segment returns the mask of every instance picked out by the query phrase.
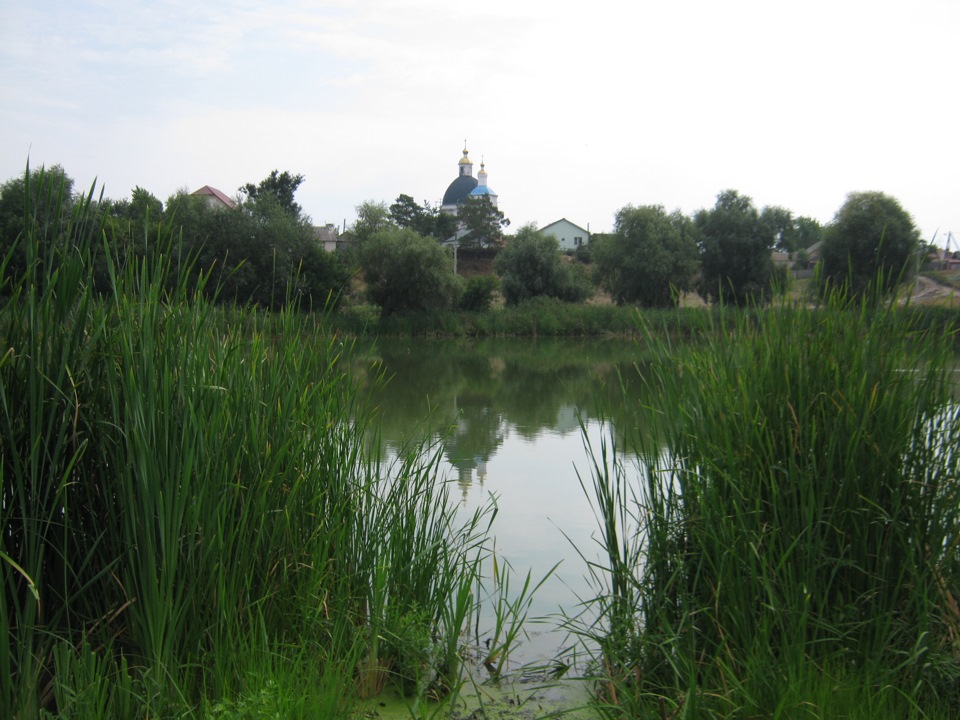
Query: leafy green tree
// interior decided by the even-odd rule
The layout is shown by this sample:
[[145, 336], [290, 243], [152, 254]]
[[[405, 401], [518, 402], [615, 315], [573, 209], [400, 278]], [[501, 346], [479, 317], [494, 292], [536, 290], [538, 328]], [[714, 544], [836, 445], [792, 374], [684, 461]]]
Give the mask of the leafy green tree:
[[803, 216], [795, 217], [794, 224], [794, 251], [809, 248], [821, 240], [823, 228], [819, 222], [815, 219]]
[[132, 244], [141, 244], [151, 237], [156, 239], [159, 228], [163, 220], [163, 203], [151, 193], [139, 186], [135, 186], [131, 193], [131, 198], [109, 203], [109, 237], [117, 249], [126, 249]]
[[131, 194], [128, 217], [135, 221], [146, 222], [148, 218], [154, 221], [158, 221], [162, 219], [163, 211], [163, 203], [151, 193], [139, 186], [135, 186]]
[[29, 208], [29, 213], [39, 231], [35, 235], [46, 243], [45, 249], [61, 239], [68, 223], [74, 203], [73, 191], [74, 182], [59, 164], [47, 168], [27, 169], [22, 176], [11, 179], [0, 185], [0, 259], [13, 251], [6, 268], [6, 278], [21, 276], [26, 269], [27, 255], [26, 248], [18, 240], [25, 227], [25, 218]]
[[501, 278], [501, 291], [507, 304], [513, 305], [535, 296], [547, 296], [570, 302], [579, 302], [590, 296], [591, 292], [587, 279], [576, 271], [572, 263], [565, 262], [556, 238], [543, 233], [531, 225], [521, 228], [498, 254], [494, 262], [494, 269]]
[[615, 214], [615, 233], [591, 241], [596, 276], [601, 287], [607, 290], [618, 304], [635, 303], [648, 307], [667, 307], [676, 305], [681, 293], [692, 289], [694, 277], [699, 267], [699, 252], [696, 240], [696, 228], [691, 220], [678, 211], [668, 215], [662, 206], [637, 206], [627, 205]]
[[694, 222], [700, 233], [701, 278], [697, 292], [708, 302], [720, 300], [738, 306], [766, 302], [772, 296], [775, 274], [771, 254], [775, 239], [774, 231], [770, 224], [762, 220], [751, 199], [733, 190], [726, 190], [719, 194], [714, 208], [710, 210], [702, 209], [695, 214]]
[[390, 212], [384, 202], [366, 201], [355, 207], [357, 219], [349, 231], [356, 243], [361, 245], [378, 233], [390, 229], [394, 229], [398, 226], [391, 217]]
[[807, 248], [820, 240], [821, 226], [815, 219], [802, 216], [794, 216], [792, 212], [779, 206], [766, 206], [761, 212], [761, 221], [767, 225], [775, 238], [774, 245], [777, 250], [789, 253], [794, 253], [801, 249]]
[[151, 193], [139, 186], [135, 186], [131, 193], [131, 199], [125, 199], [109, 202], [110, 214], [113, 217], [131, 221], [142, 226], [148, 217], [153, 222], [157, 222], [163, 218], [163, 203]]
[[824, 292], [838, 287], [855, 297], [884, 296], [893, 291], [899, 284], [912, 277], [916, 255], [920, 245], [919, 233], [911, 217], [894, 198], [879, 192], [858, 192], [850, 194], [830, 225], [825, 228], [820, 252], [821, 270], [821, 288]]
[[245, 194], [251, 201], [255, 201], [270, 198], [274, 199], [281, 208], [299, 218], [302, 213], [302, 208], [294, 199], [295, 193], [304, 180], [304, 176], [300, 174], [293, 175], [286, 171], [281, 173], [275, 169], [263, 180], [258, 184], [247, 183], [239, 188], [239, 192]]
[[796, 242], [794, 234], [794, 217], [792, 211], [779, 206], [765, 206], [760, 213], [761, 221], [768, 227], [774, 238], [774, 247], [778, 250], [785, 252], [792, 252], [796, 249]]
[[359, 247], [359, 259], [369, 298], [380, 307], [384, 316], [400, 312], [450, 309], [457, 305], [463, 291], [461, 279], [454, 273], [452, 256], [438, 243], [407, 228], [387, 227], [376, 232]]
[[204, 293], [220, 302], [257, 305], [275, 310], [292, 303], [304, 308], [320, 308], [330, 302], [335, 305], [349, 281], [349, 273], [341, 258], [334, 253], [326, 253], [319, 244], [307, 219], [293, 214], [269, 196], [233, 209], [213, 208], [202, 198], [182, 193], [168, 199], [167, 207], [183, 237], [183, 259], [178, 272], [190, 272], [198, 287], [200, 274], [210, 274], [212, 280], [204, 286]]
[[469, 197], [459, 207], [457, 216], [460, 224], [467, 233], [460, 238], [460, 246], [487, 247], [493, 247], [502, 244], [503, 238], [503, 228], [508, 227], [510, 222], [486, 195], [477, 197]]
[[391, 219], [400, 227], [408, 228], [426, 237], [431, 237], [439, 241], [445, 240], [454, 234], [457, 228], [457, 220], [456, 216], [440, 212], [438, 208], [432, 206], [426, 202], [419, 206], [410, 195], [401, 194], [389, 209]]
[[428, 207], [417, 205], [413, 197], [402, 193], [389, 208], [390, 217], [399, 227], [411, 229], [424, 236], [429, 236], [433, 228]]

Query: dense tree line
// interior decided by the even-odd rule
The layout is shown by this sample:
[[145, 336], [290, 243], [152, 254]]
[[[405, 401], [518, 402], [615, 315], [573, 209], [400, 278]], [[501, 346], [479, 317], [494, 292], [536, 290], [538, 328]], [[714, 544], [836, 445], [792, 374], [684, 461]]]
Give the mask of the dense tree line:
[[886, 296], [912, 277], [920, 247], [919, 236], [911, 218], [894, 199], [877, 192], [851, 194], [826, 228], [811, 218], [796, 216], [782, 207], [770, 206], [758, 209], [750, 198], [733, 190], [721, 191], [713, 208], [699, 210], [690, 218], [676, 211], [668, 215], [661, 206], [625, 207], [616, 213], [614, 232], [594, 238], [590, 252], [595, 265], [595, 281], [619, 304], [630, 303], [648, 307], [662, 307], [676, 304], [683, 293], [694, 289], [707, 302], [741, 306], [766, 304], [776, 292], [785, 290], [789, 281], [786, 265], [773, 263], [774, 250], [791, 255], [795, 267], [807, 267], [810, 254], [818, 252], [822, 261], [813, 284], [821, 293], [840, 291], [854, 298]]
[[[508, 306], [542, 295], [578, 303], [593, 294], [595, 287], [607, 292], [616, 303], [653, 307], [674, 307], [684, 294], [695, 291], [708, 303], [722, 302], [740, 306], [766, 303], [789, 282], [784, 264], [774, 264], [772, 252], [790, 253], [795, 265], [802, 268], [813, 254], [821, 259], [815, 286], [822, 292], [843, 292], [855, 297], [887, 295], [914, 273], [920, 241], [911, 217], [894, 199], [877, 192], [851, 194], [827, 227], [775, 205], [758, 209], [750, 198], [731, 189], [719, 193], [714, 206], [688, 215], [656, 205], [626, 206], [616, 212], [613, 233], [598, 234], [574, 257], [563, 255], [556, 241], [529, 225], [510, 236], [502, 235], [509, 222], [487, 198], [467, 201], [456, 216], [401, 193], [393, 204], [369, 201], [357, 206], [357, 220], [345, 234], [344, 252], [325, 252], [295, 196], [304, 176], [275, 170], [264, 180], [239, 187], [236, 208], [212, 206], [208, 199], [179, 192], [163, 202], [139, 185], [121, 201], [75, 194], [74, 182], [59, 165], [41, 172], [36, 170], [0, 185], [0, 244], [8, 276], [23, 272], [27, 255], [17, 242], [27, 213], [42, 220], [46, 242], [53, 243], [67, 225], [72, 202], [94, 204], [106, 222], [104, 253], [96, 259], [98, 289], [109, 290], [107, 251], [117, 263], [159, 252], [176, 252], [175, 272], [186, 275], [195, 290], [220, 301], [276, 309], [293, 302], [310, 309], [334, 305], [347, 294], [378, 306], [383, 314], [444, 309], [482, 310], [490, 306], [498, 290]], [[462, 248], [496, 248], [494, 269], [497, 275], [462, 279], [456, 272], [457, 251]], [[179, 241], [175, 248], [158, 246], [162, 226], [172, 228]], [[353, 276], [360, 276], [359, 292], [350, 289]]]
[[[140, 186], [134, 188], [129, 199], [115, 201], [102, 197], [86, 197], [104, 223], [103, 251], [97, 256], [95, 279], [99, 290], [107, 292], [110, 285], [106, 252], [117, 265], [159, 253], [175, 253], [173, 272], [187, 275], [197, 290], [218, 301], [277, 309], [293, 302], [307, 309], [336, 303], [349, 283], [349, 269], [339, 256], [325, 252], [316, 238], [310, 220], [292, 198], [304, 177], [275, 171], [258, 185], [248, 184], [239, 190], [244, 197], [234, 208], [212, 206], [207, 198], [178, 192], [164, 203]], [[45, 170], [36, 170], [0, 185], [0, 253], [12, 255], [5, 268], [8, 276], [24, 272], [27, 254], [19, 240], [28, 214], [42, 220], [44, 242], [53, 248], [64, 235], [72, 208], [84, 198], [74, 194], [74, 181], [58, 166]], [[174, 246], [158, 242], [162, 226], [178, 239]], [[50, 216], [50, 208], [58, 208], [57, 217]]]

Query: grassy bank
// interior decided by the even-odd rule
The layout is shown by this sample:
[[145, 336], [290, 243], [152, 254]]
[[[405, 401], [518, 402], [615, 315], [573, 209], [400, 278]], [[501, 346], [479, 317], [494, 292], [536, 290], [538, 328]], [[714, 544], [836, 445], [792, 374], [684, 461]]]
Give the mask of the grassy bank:
[[537, 298], [513, 307], [496, 307], [483, 311], [462, 311], [458, 310], [412, 313], [400, 313], [382, 317], [376, 306], [356, 306], [345, 309], [331, 320], [341, 333], [354, 336], [405, 337], [421, 336], [440, 337], [499, 337], [520, 336], [539, 337], [619, 335], [635, 336], [637, 332], [633, 309], [606, 305], [590, 305], [566, 303], [550, 298]]
[[[454, 696], [461, 679], [460, 640], [473, 612], [492, 508], [459, 521], [435, 477], [437, 455], [429, 448], [413, 447], [389, 468], [369, 465], [361, 451], [371, 418], [338, 365], [342, 343], [323, 317], [289, 312], [266, 316], [248, 311], [219, 312], [184, 287], [164, 284], [177, 253], [174, 237], [143, 261], [117, 268], [95, 212], [93, 191], [65, 218], [59, 188], [44, 184], [20, 241], [26, 257], [26, 274], [7, 277], [0, 319], [0, 572], [0, 705], [6, 718], [53, 716], [76, 718], [243, 717], [325, 718], [347, 716], [356, 701], [392, 684], [416, 706], [420, 698]], [[107, 263], [111, 289], [106, 296], [93, 291], [94, 263]]]
[[703, 342], [677, 349], [652, 327], [648, 339], [660, 357], [647, 376], [656, 410], [664, 417], [665, 446], [652, 447], [638, 431], [630, 448], [641, 456], [641, 488], [627, 485], [622, 457], [613, 445], [594, 449], [594, 480], [583, 483], [599, 515], [606, 562], [594, 567], [598, 593], [590, 613], [571, 623], [594, 649], [602, 710], [607, 717], [821, 718], [956, 717], [960, 703], [960, 636], [958, 539], [960, 440], [953, 339], [931, 315], [891, 306], [870, 312], [836, 302], [817, 310], [777, 308], [756, 315], [717, 315]]
[[[735, 315], [752, 318], [765, 311], [752, 309], [721, 309], [714, 307], [685, 307], [677, 309], [647, 309], [607, 304], [586, 304], [566, 303], [550, 298], [537, 298], [512, 307], [494, 307], [482, 312], [442, 311], [423, 313], [404, 313], [383, 317], [375, 306], [362, 305], [345, 308], [329, 319], [330, 325], [343, 335], [353, 337], [592, 337], [617, 336], [644, 339], [648, 333], [642, 328], [654, 328], [677, 339], [693, 339], [716, 332], [722, 316], [728, 320]], [[908, 318], [911, 324], [944, 333], [956, 333], [960, 328], [960, 314], [955, 309], [932, 305], [919, 305], [902, 308], [900, 317]]]

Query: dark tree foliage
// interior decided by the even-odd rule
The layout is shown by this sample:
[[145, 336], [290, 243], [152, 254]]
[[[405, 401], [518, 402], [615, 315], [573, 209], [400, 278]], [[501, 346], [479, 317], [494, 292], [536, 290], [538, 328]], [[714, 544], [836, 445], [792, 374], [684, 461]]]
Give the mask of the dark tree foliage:
[[532, 226], [524, 226], [512, 237], [494, 261], [494, 269], [501, 278], [501, 291], [507, 304], [512, 305], [537, 296], [547, 296], [570, 302], [580, 302], [590, 296], [591, 289], [586, 278], [577, 272], [572, 263], [565, 262], [556, 239], [537, 230]]
[[779, 206], [766, 206], [761, 212], [761, 219], [769, 228], [775, 238], [774, 245], [776, 249], [783, 252], [792, 253], [807, 248], [820, 240], [821, 228], [820, 224], [814, 219], [802, 216], [794, 216], [792, 212]]
[[800, 250], [804, 250], [821, 241], [823, 228], [819, 222], [815, 219], [803, 216], [800, 216], [794, 219], [793, 238], [794, 251]]
[[503, 241], [503, 229], [511, 223], [486, 195], [479, 197], [470, 197], [459, 206], [457, 218], [465, 233], [460, 240], [461, 246], [472, 247], [493, 247], [501, 245]]
[[385, 203], [372, 201], [366, 201], [355, 207], [358, 218], [347, 233], [357, 245], [362, 245], [378, 233], [385, 230], [394, 229], [398, 227]]
[[304, 176], [300, 174], [292, 175], [287, 171], [281, 173], [275, 169], [266, 178], [256, 185], [248, 183], [240, 187], [239, 192], [243, 193], [252, 201], [262, 200], [271, 197], [281, 208], [299, 218], [302, 212], [302, 208], [294, 199], [295, 193], [304, 180]]
[[20, 240], [28, 213], [38, 231], [36, 235], [44, 244], [43, 251], [62, 240], [75, 203], [73, 194], [74, 182], [59, 164], [48, 168], [26, 169], [24, 175], [9, 180], [0, 185], [0, 260], [10, 254], [3, 280], [22, 276], [26, 269], [27, 255], [26, 249]]
[[150, 222], [159, 222], [163, 216], [163, 203], [150, 192], [139, 186], [135, 186], [131, 193], [130, 199], [125, 198], [118, 201], [110, 201], [109, 206], [109, 213], [112, 218], [127, 220], [142, 226], [146, 223], [148, 218]]
[[467, 280], [465, 290], [460, 302], [460, 308], [469, 311], [483, 311], [489, 309], [496, 291], [500, 284], [499, 279], [494, 275], [477, 275], [471, 277]]
[[772, 297], [775, 274], [771, 253], [775, 239], [773, 228], [761, 218], [751, 199], [733, 190], [720, 192], [713, 210], [699, 210], [693, 218], [700, 234], [701, 278], [697, 292], [708, 302], [720, 301], [739, 306], [766, 302]]
[[697, 232], [692, 220], [678, 212], [667, 214], [661, 205], [636, 207], [628, 205], [617, 212], [615, 219], [615, 233], [591, 239], [591, 256], [595, 265], [595, 276], [600, 286], [607, 290], [618, 304], [635, 303], [648, 307], [668, 307], [676, 305], [682, 292], [690, 290], [699, 267], [699, 258], [696, 238]]
[[431, 237], [439, 241], [445, 240], [453, 235], [456, 231], [458, 222], [455, 216], [440, 211], [426, 202], [419, 206], [410, 195], [401, 194], [389, 209], [391, 219], [400, 227], [410, 229], [425, 237]]
[[109, 203], [108, 239], [121, 258], [131, 248], [136, 249], [137, 247], [157, 240], [164, 217], [163, 203], [148, 191], [136, 185], [129, 198]]
[[850, 194], [830, 225], [824, 229], [820, 254], [821, 268], [820, 289], [825, 292], [838, 288], [854, 297], [886, 296], [900, 284], [912, 277], [916, 255], [920, 247], [920, 237], [911, 217], [894, 198], [879, 192], [858, 192]]
[[174, 226], [182, 232], [182, 262], [179, 272], [189, 272], [198, 288], [200, 275], [210, 274], [212, 280], [204, 286], [204, 293], [220, 302], [256, 305], [275, 310], [293, 303], [304, 309], [321, 308], [330, 302], [334, 306], [349, 283], [349, 273], [339, 255], [323, 251], [306, 220], [283, 208], [270, 197], [232, 209], [211, 207], [203, 198], [179, 193], [168, 201], [167, 208], [174, 218]]
[[[88, 194], [73, 196], [73, 181], [59, 165], [46, 169], [33, 170], [0, 185], [0, 253], [11, 256], [6, 266], [7, 278], [25, 272], [27, 253], [20, 239], [27, 212], [43, 247], [34, 249], [39, 263], [71, 249], [64, 245], [75, 207], [83, 206], [85, 222], [93, 218], [101, 225], [109, 259], [118, 266], [171, 248], [157, 246], [161, 225], [168, 227], [167, 235], [181, 238], [173, 250], [177, 255], [167, 284], [175, 286], [181, 273], [187, 276], [193, 288], [201, 288], [208, 297], [224, 303], [252, 304], [274, 309], [292, 304], [308, 309], [334, 305], [349, 285], [350, 274], [341, 256], [323, 251], [307, 218], [282, 204], [268, 188], [270, 178], [255, 189], [250, 201], [235, 209], [211, 207], [205, 199], [181, 193], [169, 198], [166, 208], [153, 194], [137, 185], [129, 198], [114, 202]], [[97, 243], [92, 254], [96, 291], [111, 291], [109, 265], [103, 244]], [[302, 178], [275, 174], [270, 177], [293, 190]], [[204, 285], [199, 278], [209, 275], [212, 280]]]
[[456, 306], [462, 294], [462, 283], [455, 273], [451, 254], [434, 240], [424, 237], [409, 229], [393, 227], [381, 230], [369, 237], [358, 250], [360, 264], [370, 300], [380, 306], [382, 315], [386, 316], [400, 312], [448, 309]]

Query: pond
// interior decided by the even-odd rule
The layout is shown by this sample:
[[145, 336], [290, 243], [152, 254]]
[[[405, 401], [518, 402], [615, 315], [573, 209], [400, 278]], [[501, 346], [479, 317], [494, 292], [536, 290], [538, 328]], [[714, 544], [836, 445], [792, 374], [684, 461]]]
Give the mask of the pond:
[[373, 401], [379, 408], [381, 453], [386, 460], [417, 440], [442, 441], [441, 481], [450, 482], [450, 492], [465, 511], [472, 512], [493, 497], [498, 510], [493, 529], [497, 560], [512, 566], [511, 587], [520, 587], [529, 569], [534, 584], [557, 567], [535, 594], [528, 616], [546, 618], [545, 622], [528, 622], [525, 626], [528, 637], [511, 658], [512, 664], [548, 661], [566, 644], [565, 633], [557, 628], [561, 613], [576, 614], [582, 598], [591, 597], [584, 559], [598, 556], [597, 523], [581, 482], [590, 487], [593, 461], [585, 447], [585, 438], [597, 449], [603, 441], [616, 442], [623, 422], [636, 422], [642, 384], [637, 366], [640, 350], [634, 342], [622, 340], [542, 340], [520, 339], [472, 341], [415, 339], [378, 341], [374, 346], [357, 346], [350, 364], [360, 371], [378, 360], [390, 382], [374, 389]]

